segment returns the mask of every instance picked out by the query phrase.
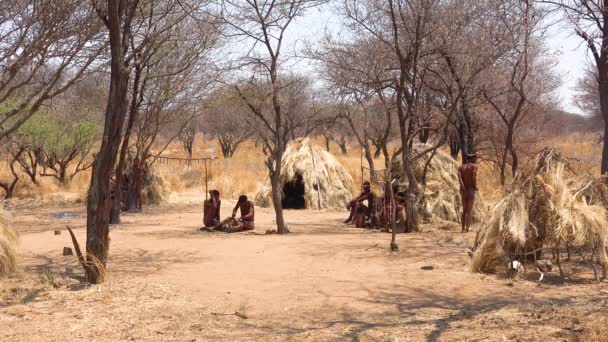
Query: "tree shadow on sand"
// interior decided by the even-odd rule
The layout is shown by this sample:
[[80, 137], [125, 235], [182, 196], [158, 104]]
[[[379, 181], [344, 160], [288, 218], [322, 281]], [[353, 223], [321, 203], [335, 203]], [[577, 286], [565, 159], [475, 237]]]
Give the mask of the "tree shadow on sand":
[[[491, 314], [509, 306], [518, 305], [525, 301], [527, 305], [546, 304], [546, 301], [534, 300], [509, 294], [501, 295], [488, 295], [475, 299], [458, 299], [454, 296], [437, 293], [427, 289], [395, 287], [395, 289], [364, 289], [365, 295], [355, 295], [333, 296], [323, 292], [328, 301], [314, 312], [299, 314], [310, 317], [320, 317], [319, 312], [328, 313], [334, 317], [324, 320], [320, 320], [301, 326], [283, 321], [259, 324], [253, 319], [236, 323], [240, 332], [249, 332], [242, 338], [254, 338], [266, 335], [283, 336], [291, 336], [299, 334], [317, 334], [329, 335], [341, 340], [359, 341], [363, 337], [367, 340], [373, 340], [373, 332], [378, 333], [386, 340], [385, 331], [396, 331], [401, 335], [415, 340], [438, 341], [446, 332], [462, 323]], [[571, 300], [567, 298], [552, 301], [553, 304], [565, 307], [571, 304]], [[338, 306], [331, 304], [331, 300], [337, 298], [345, 298], [349, 304]], [[356, 311], [353, 306], [361, 305], [376, 308], [369, 311]]]

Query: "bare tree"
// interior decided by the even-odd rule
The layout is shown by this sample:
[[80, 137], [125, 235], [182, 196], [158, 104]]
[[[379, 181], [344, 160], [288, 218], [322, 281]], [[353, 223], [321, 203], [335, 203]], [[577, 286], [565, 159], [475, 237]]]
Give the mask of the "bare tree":
[[9, 199], [13, 197], [16, 186], [20, 179], [20, 175], [16, 167], [18, 165], [18, 161], [25, 150], [25, 148], [16, 144], [10, 143], [3, 143], [1, 154], [3, 154], [9, 167], [12, 179], [0, 180], [0, 187], [4, 192], [4, 198]]
[[[432, 103], [439, 113], [445, 115], [452, 106], [456, 106], [455, 115], [451, 116], [449, 139], [452, 157], [456, 158], [460, 150], [465, 153], [474, 153], [479, 142], [476, 136], [480, 128], [476, 113], [485, 102], [482, 93], [484, 71], [493, 65], [510, 47], [505, 41], [505, 30], [495, 23], [501, 21], [497, 8], [501, 4], [493, 0], [481, 1], [449, 1], [441, 11], [450, 13], [433, 37], [437, 45], [438, 61], [429, 67], [428, 76], [425, 81], [425, 86], [432, 90], [432, 94], [425, 94], [422, 103]], [[428, 120], [426, 124], [432, 126], [434, 121], [430, 115], [422, 115]]]
[[[283, 154], [291, 137], [285, 105], [286, 100], [282, 93], [289, 81], [281, 71], [286, 60], [283, 56], [283, 46], [286, 32], [295, 19], [301, 16], [309, 9], [321, 5], [325, 0], [223, 0], [223, 17], [233, 35], [251, 44], [245, 55], [240, 57], [238, 65], [240, 69], [248, 69], [249, 77], [247, 90], [243, 89], [243, 83], [235, 85], [239, 94], [250, 110], [249, 114], [258, 124], [257, 134], [268, 156], [266, 163], [271, 181], [273, 202], [278, 233], [283, 234], [287, 232], [284, 220], [282, 206], [282, 190], [279, 183]], [[272, 110], [268, 111], [264, 110], [264, 100], [269, 100]]]
[[[132, 68], [145, 52], [153, 46], [150, 42], [170, 29], [187, 15], [177, 3], [169, 1], [146, 2], [138, 0], [113, 0], [101, 1], [93, 1], [93, 7], [106, 28], [110, 47], [110, 83], [104, 122], [103, 136], [100, 148], [94, 160], [87, 200], [87, 248], [86, 259], [80, 258], [85, 271], [85, 277], [88, 282], [99, 283], [104, 281], [106, 264], [109, 247], [109, 222], [111, 206], [110, 195], [110, 182], [119, 148], [125, 119], [129, 105], [129, 78]], [[149, 25], [150, 21], [157, 24]]]
[[180, 134], [178, 138], [182, 143], [185, 152], [188, 153], [189, 158], [193, 158], [193, 153], [194, 143], [198, 127], [197, 126], [197, 120], [192, 120], [184, 129]]
[[[218, 31], [213, 28], [203, 0], [197, 4], [201, 6], [196, 10], [192, 10], [189, 2], [168, 0], [151, 4], [146, 18], [141, 25], [137, 26], [138, 30], [127, 46], [137, 54], [131, 63], [130, 73], [132, 78], [128, 108], [128, 118], [120, 149], [116, 171], [116, 193], [122, 193], [125, 162], [133, 130], [137, 128], [142, 134], [138, 138], [138, 154], [141, 161], [149, 157], [149, 149], [155, 143], [158, 133], [170, 123], [167, 117], [162, 115], [170, 112], [177, 113], [169, 107], [178, 108], [179, 104], [172, 105], [171, 101], [185, 95], [186, 88], [192, 94], [201, 88], [201, 82], [192, 77], [196, 70], [200, 70], [201, 64], [208, 52], [217, 43]], [[115, 196], [111, 209], [110, 223], [115, 224], [120, 223], [120, 196]], [[160, 86], [167, 92], [159, 99], [156, 111], [151, 110], [150, 92], [158, 91]], [[200, 100], [200, 97], [180, 99], [182, 108], [184, 102]], [[186, 85], [179, 77], [189, 77], [193, 85]], [[171, 93], [171, 80], [175, 81], [175, 92]], [[146, 128], [142, 129], [141, 122], [146, 122]], [[182, 132], [183, 127], [178, 130], [177, 136]], [[142, 110], [146, 112], [140, 115]]]
[[2, 26], [2, 35], [0, 35], [0, 105], [0, 137], [6, 137], [13, 133], [48, 101], [61, 94], [82, 78], [107, 45], [101, 38], [99, 22], [95, 20], [95, 13], [88, 3], [75, 0], [46, 1], [34, 0], [17, 0], [3, 2], [0, 14], [0, 22]]
[[573, 30], [575, 34], [581, 38], [583, 43], [587, 46], [588, 51], [593, 58], [597, 79], [597, 94], [599, 101], [599, 110], [604, 122], [603, 146], [601, 164], [601, 175], [608, 173], [608, 133], [608, 99], [608, 1], [604, 0], [542, 0], [540, 2], [554, 6], [563, 12], [565, 21]]
[[602, 115], [599, 88], [599, 79], [596, 70], [591, 69], [587, 69], [582, 77], [579, 78], [577, 82], [577, 91], [573, 99], [573, 103], [580, 109], [590, 116], [592, 122], [601, 123], [603, 119]]
[[[327, 78], [330, 92], [343, 103], [339, 116], [351, 130], [362, 150], [372, 173], [376, 172], [373, 158], [378, 158], [382, 153], [385, 158], [385, 165], [388, 170], [390, 160], [387, 145], [393, 136], [394, 92], [390, 87], [391, 80], [390, 67], [392, 56], [377, 39], [367, 37], [351, 42], [341, 42], [330, 37], [326, 37], [321, 51], [314, 53], [314, 57], [321, 61], [322, 73]], [[376, 152], [372, 153], [371, 148], [376, 147]]]
[[210, 96], [207, 101], [204, 117], [205, 123], [205, 132], [217, 138], [224, 158], [228, 158], [232, 157], [240, 145], [253, 135], [253, 130], [248, 113], [250, 109], [247, 106], [241, 99], [237, 91], [230, 87], [225, 87], [219, 89]]
[[520, 128], [524, 128], [533, 115], [539, 112], [539, 107], [544, 101], [548, 103], [548, 95], [556, 86], [551, 73], [551, 64], [541, 55], [542, 45], [542, 36], [545, 30], [541, 23], [544, 14], [535, 7], [532, 1], [524, 0], [504, 1], [498, 9], [501, 14], [501, 26], [508, 34], [507, 39], [511, 48], [505, 56], [497, 61], [491, 71], [487, 75], [490, 81], [483, 95], [504, 126], [504, 146], [501, 158], [499, 162], [500, 170], [501, 184], [505, 185], [507, 159], [510, 155], [511, 173], [515, 177], [519, 164], [519, 157], [517, 147], [515, 146], [516, 136]]

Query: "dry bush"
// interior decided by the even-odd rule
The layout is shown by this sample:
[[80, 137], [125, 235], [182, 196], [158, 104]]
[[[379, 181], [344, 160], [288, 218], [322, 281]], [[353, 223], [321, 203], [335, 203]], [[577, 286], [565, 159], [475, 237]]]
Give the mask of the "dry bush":
[[14, 273], [16, 269], [16, 248], [18, 240], [18, 236], [16, 230], [11, 225], [11, 221], [9, 213], [0, 209], [0, 277], [10, 275]]
[[476, 239], [471, 265], [472, 270], [478, 272], [492, 272], [504, 257], [513, 258], [536, 251], [546, 246], [556, 247], [566, 242], [573, 246], [600, 246], [600, 257], [605, 267], [605, 261], [601, 251], [608, 236], [608, 221], [606, 217], [605, 203], [596, 199], [594, 203], [589, 203], [589, 195], [597, 183], [581, 174], [579, 170], [573, 169], [567, 159], [554, 149], [545, 149], [537, 154], [520, 172], [514, 180], [509, 192], [493, 209], [490, 217], [485, 223]]

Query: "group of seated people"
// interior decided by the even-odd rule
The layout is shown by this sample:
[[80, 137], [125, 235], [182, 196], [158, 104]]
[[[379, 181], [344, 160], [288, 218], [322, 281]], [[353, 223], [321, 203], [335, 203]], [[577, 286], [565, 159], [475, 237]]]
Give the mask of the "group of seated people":
[[[347, 209], [350, 213], [349, 217], [343, 222], [347, 224], [352, 224], [358, 228], [377, 228], [390, 227], [390, 192], [388, 191], [391, 184], [386, 183], [385, 195], [381, 198], [377, 196], [375, 192], [371, 189], [371, 182], [365, 181], [362, 187], [362, 191], [359, 195], [349, 202]], [[404, 207], [404, 196], [393, 196], [395, 205], [395, 220], [398, 222], [405, 222]], [[393, 193], [397, 194], [397, 189], [393, 188]]]
[[[218, 231], [230, 233], [252, 230], [255, 228], [254, 223], [254, 206], [252, 202], [248, 200], [247, 195], [241, 195], [238, 200], [234, 208], [230, 217], [223, 220], [220, 219], [220, 210], [221, 206], [220, 193], [218, 190], [209, 190], [210, 198], [204, 201], [204, 208], [203, 219], [204, 227], [199, 230], [204, 231]], [[240, 209], [240, 216], [237, 220], [236, 215]]]
[[[221, 202], [220, 197], [220, 192], [216, 189], [209, 191], [210, 198], [204, 201], [204, 211], [203, 219], [204, 227], [199, 230], [204, 231], [219, 231], [229, 233], [245, 231], [254, 229], [254, 204], [244, 195], [240, 196], [232, 212], [231, 216], [223, 220], [220, 217]], [[363, 182], [362, 192], [348, 203], [347, 208], [350, 212], [348, 219], [343, 223], [352, 224], [359, 228], [390, 228], [390, 191], [385, 191], [385, 195], [380, 199], [372, 189], [369, 181]], [[401, 223], [405, 221], [404, 208], [403, 204], [404, 200], [404, 196], [394, 195], [395, 213], [395, 220]], [[237, 220], [236, 215], [240, 209], [240, 216]], [[385, 190], [389, 190], [390, 184], [387, 184]], [[397, 189], [393, 189], [393, 193], [397, 193]]]

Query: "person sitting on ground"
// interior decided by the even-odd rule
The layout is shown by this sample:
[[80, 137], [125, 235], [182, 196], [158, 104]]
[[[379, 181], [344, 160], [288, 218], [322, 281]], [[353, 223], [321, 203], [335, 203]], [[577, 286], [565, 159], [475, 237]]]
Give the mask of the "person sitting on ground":
[[[371, 185], [369, 181], [365, 181], [362, 188], [362, 192], [348, 204], [347, 209], [351, 211], [348, 219], [344, 221], [344, 223], [351, 224], [355, 224], [356, 227], [360, 228], [364, 227], [366, 218], [369, 218], [373, 225], [378, 223], [375, 205], [375, 201], [377, 200], [376, 194], [371, 189]], [[367, 206], [362, 203], [367, 200]]]
[[[248, 200], [247, 195], [241, 195], [232, 213], [232, 216], [222, 221], [217, 225], [211, 228], [205, 227], [200, 229], [206, 231], [220, 231], [230, 233], [252, 230], [255, 228], [254, 223], [254, 206], [252, 202]], [[236, 215], [240, 208], [241, 217], [236, 220]]]
[[216, 189], [209, 191], [210, 199], [204, 201], [204, 215], [203, 219], [204, 227], [212, 227], [217, 226], [220, 222], [220, 206], [221, 208], [220, 192]]
[[478, 190], [477, 185], [477, 170], [478, 172], [477, 158], [476, 154], [467, 154], [465, 161], [458, 169], [458, 176], [460, 184], [460, 191], [462, 202], [462, 215], [461, 219], [462, 229], [462, 233], [468, 232], [472, 221], [472, 211], [474, 203], [476, 190]]

